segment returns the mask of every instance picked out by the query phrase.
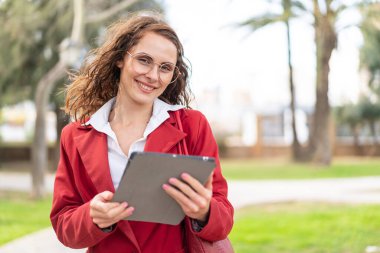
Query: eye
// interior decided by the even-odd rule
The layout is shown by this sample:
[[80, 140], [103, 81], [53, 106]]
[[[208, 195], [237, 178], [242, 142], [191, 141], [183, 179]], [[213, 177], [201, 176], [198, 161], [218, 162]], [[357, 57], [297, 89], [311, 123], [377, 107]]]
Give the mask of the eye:
[[146, 56], [140, 56], [136, 57], [136, 59], [140, 64], [145, 65], [151, 65], [153, 61], [152, 60], [150, 57]]
[[173, 72], [174, 68], [175, 68], [173, 64], [166, 63], [168, 64], [163, 64], [160, 66], [160, 70], [165, 73], [168, 73]]

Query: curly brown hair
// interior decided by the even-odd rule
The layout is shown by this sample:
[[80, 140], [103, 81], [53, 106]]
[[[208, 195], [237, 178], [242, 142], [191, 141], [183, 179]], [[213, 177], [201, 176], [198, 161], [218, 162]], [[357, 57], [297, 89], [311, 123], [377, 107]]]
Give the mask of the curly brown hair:
[[146, 32], [153, 32], [166, 38], [172, 42], [177, 48], [177, 60], [176, 65], [179, 69], [181, 75], [171, 85], [170, 84], [159, 98], [164, 101], [170, 104], [181, 104], [189, 108], [191, 92], [188, 86], [189, 67], [185, 62], [183, 47], [176, 33], [159, 15], [150, 13], [149, 15], [136, 13], [131, 15], [128, 19], [116, 22], [109, 27], [105, 41], [102, 46], [91, 51], [87, 57], [79, 73], [71, 75], [72, 83], [66, 87], [66, 97], [64, 111], [77, 121], [79, 119], [82, 123], [111, 98], [117, 95], [121, 70], [117, 67], [116, 63], [122, 61], [127, 51], [137, 44]]

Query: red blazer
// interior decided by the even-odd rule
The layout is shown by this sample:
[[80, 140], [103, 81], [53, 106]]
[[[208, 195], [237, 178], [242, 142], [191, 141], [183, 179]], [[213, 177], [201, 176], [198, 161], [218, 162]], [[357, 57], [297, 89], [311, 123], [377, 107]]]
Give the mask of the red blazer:
[[[115, 253], [138, 252], [148, 253], [153, 252], [175, 253], [184, 252], [183, 231], [183, 222], [175, 226], [156, 223], [129, 221], [119, 221], [114, 231], [110, 233], [103, 232], [93, 223], [89, 213], [89, 202], [97, 194], [106, 190], [114, 192], [108, 160], [107, 145], [107, 139], [106, 135], [97, 131], [90, 126], [85, 127], [77, 123], [71, 123], [63, 129], [61, 137], [61, 154], [55, 180], [53, 202], [50, 216], [53, 227], [59, 240], [65, 245], [72, 248], [88, 248], [88, 252], [111, 252]], [[213, 197], [211, 201], [209, 222], [200, 232], [196, 233], [199, 237], [211, 241], [223, 239], [229, 234], [233, 224], [233, 208], [227, 199], [227, 184], [221, 173], [217, 147], [216, 143], [206, 118], [199, 112], [194, 110], [179, 110], [184, 132], [179, 130], [173, 113], [169, 118], [147, 137], [145, 151], [172, 153], [178, 153], [178, 144], [182, 139], [186, 138], [189, 154], [216, 157], [217, 165], [213, 178]]]

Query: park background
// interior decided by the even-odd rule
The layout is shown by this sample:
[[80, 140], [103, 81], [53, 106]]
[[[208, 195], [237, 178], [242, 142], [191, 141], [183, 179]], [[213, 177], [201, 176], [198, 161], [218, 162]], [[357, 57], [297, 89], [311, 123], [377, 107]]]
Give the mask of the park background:
[[[6, 173], [30, 173], [31, 182], [29, 194], [1, 189], [0, 224], [0, 243], [4, 244], [18, 237], [49, 226], [48, 217], [50, 197], [45, 176], [54, 172], [58, 156], [56, 146], [60, 130], [68, 121], [59, 110], [64, 97], [59, 91], [67, 81], [66, 70], [78, 67], [86, 52], [100, 42], [106, 26], [115, 20], [127, 16], [129, 11], [154, 10], [162, 13], [177, 32], [185, 47], [185, 54], [192, 66], [191, 86], [195, 97], [193, 107], [202, 111], [209, 119], [220, 148], [224, 173], [228, 180], [305, 179], [380, 176], [380, 150], [377, 136], [380, 131], [379, 87], [380, 51], [379, 3], [375, 1], [266, 1], [262, 0], [160, 1], [106, 1], [96, 0], [52, 1], [0, 0], [0, 8], [2, 29], [0, 33], [0, 171]], [[247, 206], [237, 210], [235, 227], [230, 237], [237, 252], [364, 252], [380, 246], [378, 205], [355, 205], [307, 202], [289, 202]], [[38, 210], [32, 220], [22, 212], [32, 207]], [[20, 215], [25, 217], [25, 224], [11, 215]], [[331, 232], [331, 228], [338, 228], [337, 232], [326, 238], [325, 234]]]

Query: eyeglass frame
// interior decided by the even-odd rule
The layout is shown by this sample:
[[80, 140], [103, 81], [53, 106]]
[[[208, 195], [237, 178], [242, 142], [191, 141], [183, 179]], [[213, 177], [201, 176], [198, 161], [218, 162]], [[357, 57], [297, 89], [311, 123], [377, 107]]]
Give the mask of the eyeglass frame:
[[[175, 64], [168, 62], [161, 64], [155, 62], [152, 56], [146, 53], [142, 52], [137, 53], [133, 54], [128, 51], [125, 52], [128, 54], [133, 60], [136, 55], [145, 55], [152, 59], [152, 62], [153, 64], [158, 66], [157, 70], [158, 74], [158, 75], [160, 82], [162, 82], [161, 77], [161, 75], [159, 71], [161, 70], [161, 66], [165, 65], [166, 64], [171, 64], [169, 65], [173, 66], [173, 71], [171, 71], [172, 73], [173, 79], [175, 71], [179, 72], [178, 73], [175, 79], [169, 82], [168, 84], [172, 84], [173, 83], [178, 79], [181, 74], [180, 70], [179, 69]], [[153, 66], [150, 70], [145, 73], [141, 73], [143, 74], [146, 74], [153, 70], [154, 68]]]

